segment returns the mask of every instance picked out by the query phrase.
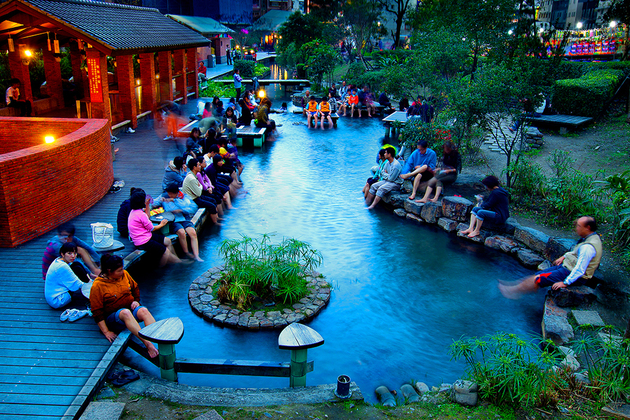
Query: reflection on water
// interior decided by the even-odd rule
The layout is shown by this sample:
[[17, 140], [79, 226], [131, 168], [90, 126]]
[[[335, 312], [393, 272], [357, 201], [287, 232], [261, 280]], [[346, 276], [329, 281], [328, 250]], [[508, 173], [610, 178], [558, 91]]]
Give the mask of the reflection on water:
[[[529, 273], [511, 258], [458, 238], [432, 226], [416, 226], [382, 209], [372, 212], [366, 210], [361, 191], [385, 134], [379, 119], [340, 119], [338, 129], [321, 130], [293, 124], [304, 120], [301, 115], [286, 114], [271, 116], [282, 126], [275, 140], [267, 142], [263, 149], [243, 151], [245, 196], [234, 201], [237, 209], [228, 213], [223, 228], [208, 228], [201, 236], [201, 253], [204, 263], [172, 268], [150, 274], [134, 273], [141, 283], [144, 302], [158, 318], [180, 316], [187, 330], [177, 349], [178, 357], [283, 361], [290, 361], [289, 351], [277, 349], [278, 331], [248, 332], [217, 327], [193, 314], [187, 302], [188, 286], [197, 275], [220, 263], [217, 252], [220, 242], [225, 239], [275, 232], [279, 241], [284, 236], [308, 241], [324, 255], [324, 263], [320, 270], [334, 286], [330, 304], [308, 325], [324, 336], [325, 344], [309, 351], [309, 359], [315, 361], [315, 370], [306, 377], [309, 385], [334, 383], [338, 375], [347, 374], [360, 385], [368, 401], [374, 401], [373, 390], [383, 384], [395, 389], [410, 379], [427, 382], [430, 386], [453, 381], [462, 374], [463, 365], [449, 361], [447, 350], [451, 341], [463, 335], [481, 335], [501, 330], [522, 334], [539, 332], [543, 295], [515, 302], [501, 298], [496, 285], [499, 278], [514, 279]], [[182, 374], [179, 381], [186, 384], [235, 387], [287, 387], [289, 379]]]

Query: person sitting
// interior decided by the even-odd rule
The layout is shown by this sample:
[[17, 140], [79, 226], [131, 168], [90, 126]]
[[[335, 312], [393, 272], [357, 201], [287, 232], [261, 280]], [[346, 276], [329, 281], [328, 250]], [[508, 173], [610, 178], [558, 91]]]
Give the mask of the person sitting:
[[226, 111], [228, 108], [232, 108], [234, 112], [235, 109], [236, 111], [237, 106], [237, 102], [235, 98], [230, 98], [230, 99], [227, 105], [226, 106]]
[[[328, 120], [329, 126], [331, 129], [333, 126], [333, 122], [331, 116], [330, 104], [329, 103], [326, 99], [327, 98], [322, 98], [322, 100], [319, 105], [319, 111], [321, 115], [321, 127], [320, 127], [323, 131], [324, 120]], [[316, 121], [315, 126], [317, 123]]]
[[206, 208], [214, 224], [219, 224], [218, 216], [218, 212], [222, 212], [221, 201], [217, 201], [210, 196], [203, 195], [203, 189], [201, 184], [197, 178], [197, 174], [201, 171], [201, 165], [199, 160], [193, 158], [189, 160], [190, 164], [190, 171], [184, 181], [181, 191], [193, 200], [195, 204], [201, 208]]
[[228, 107], [223, 118], [222, 124], [223, 128], [228, 140], [232, 138], [236, 139], [237, 135], [237, 127], [238, 121], [233, 108], [232, 107]]
[[265, 98], [261, 102], [261, 104], [257, 113], [257, 118], [256, 127], [261, 128], [266, 128], [266, 133], [273, 132], [276, 128], [275, 120], [269, 119], [268, 115], [272, 105], [271, 99]]
[[333, 82], [331, 86], [328, 90], [328, 93], [334, 97], [336, 97], [338, 95], [336, 87], [334, 83]]
[[346, 97], [348, 93], [348, 90], [346, 85], [346, 81], [342, 81], [342, 83], [339, 89], [339, 91], [337, 97], [341, 98], [342, 99]]
[[123, 267], [123, 261], [120, 256], [106, 254], [101, 258], [102, 274], [94, 282], [90, 291], [90, 304], [94, 319], [103, 335], [107, 338], [110, 343], [114, 341], [119, 333], [126, 328], [140, 340], [146, 347], [150, 357], [154, 358], [159, 354], [153, 343], [139, 336], [140, 327], [138, 322], [144, 322], [145, 327], [152, 324], [156, 321], [147, 308], [140, 304], [140, 292], [137, 284]]
[[[205, 172], [207, 165], [205, 157], [204, 159], [198, 159], [201, 166], [201, 170], [196, 174], [197, 178], [201, 185], [203, 190], [202, 195], [211, 197], [216, 203], [225, 203], [225, 207], [228, 209], [232, 209], [231, 199], [229, 191], [221, 192], [219, 188], [215, 188], [214, 186]], [[223, 205], [217, 206], [217, 210], [219, 217], [223, 216]]]
[[[117, 230], [123, 238], [128, 238], [129, 236], [128, 227], [127, 223], [129, 214], [131, 210], [130, 205], [130, 198], [122, 202], [119, 208], [117, 216]], [[130, 192], [130, 196], [133, 195], [136, 190], [143, 191], [138, 188], [131, 187]]]
[[163, 192], [168, 185], [175, 184], [181, 186], [184, 178], [186, 174], [186, 169], [183, 156], [177, 156], [170, 162], [165, 169], [165, 173], [163, 178], [162, 187]]
[[75, 226], [71, 223], [65, 223], [57, 227], [57, 234], [50, 239], [47, 244], [42, 261], [42, 273], [44, 280], [49, 267], [56, 258], [59, 257], [61, 246], [65, 243], [73, 242], [77, 247], [77, 261], [70, 266], [74, 269], [76, 275], [80, 277], [83, 272], [92, 273], [90, 277], [96, 277], [100, 272], [96, 262], [100, 259], [97, 251], [75, 235]]
[[226, 147], [227, 150], [236, 170], [240, 181], [240, 176], [244, 170], [244, 166], [238, 157], [237, 141], [236, 137], [231, 139], [228, 139], [228, 143]]
[[416, 101], [412, 103], [412, 104], [407, 110], [407, 116], [421, 116], [422, 114], [422, 102], [423, 98], [420, 96], [418, 96]]
[[391, 103], [387, 95], [386, 90], [382, 90], [384, 91], [379, 95], [378, 102], [380, 105], [384, 106], [385, 109], [390, 109], [388, 110], [394, 111], [394, 108]]
[[470, 224], [468, 228], [460, 232], [462, 235], [466, 235], [470, 238], [477, 237], [480, 233], [482, 224], [487, 220], [494, 225], [502, 225], [509, 217], [509, 193], [501, 187], [498, 178], [494, 176], [488, 176], [481, 181], [490, 192], [489, 197], [481, 202], [481, 196], [476, 196], [479, 204], [473, 208], [471, 214]]
[[318, 121], [318, 115], [319, 113], [317, 107], [317, 102], [315, 98], [316, 97], [311, 96], [307, 105], [307, 125], [310, 129], [311, 127], [311, 121], [314, 117], [314, 125], [316, 128]]
[[191, 131], [190, 136], [186, 142], [186, 155], [194, 157], [201, 157], [205, 152], [205, 138], [202, 138], [200, 129], [198, 127], [194, 127]]
[[212, 117], [212, 106], [211, 102], [205, 102], [204, 109], [202, 115], [202, 119]]
[[391, 146], [386, 148], [384, 156], [387, 161], [385, 163], [381, 172], [381, 180], [372, 184], [370, 187], [365, 203], [369, 205], [368, 209], [373, 209], [380, 201], [384, 195], [392, 191], [400, 189], [402, 182], [399, 176], [402, 168], [400, 162], [395, 159], [396, 151], [394, 147]]
[[[169, 185], [164, 193], [159, 196], [152, 205], [155, 207], [163, 207], [165, 211], [170, 212], [176, 217], [169, 228], [171, 232], [177, 234], [182, 251], [188, 258], [203, 262], [199, 255], [199, 248], [196, 230], [191, 221], [197, 210], [197, 206], [185, 194], [181, 193], [176, 185]], [[190, 239], [192, 253], [189, 252], [188, 243], [186, 233]]]
[[368, 112], [368, 117], [372, 117], [372, 115], [375, 111], [375, 107], [374, 102], [375, 99], [373, 94], [369, 90], [366, 85], [366, 87], [364, 87], [364, 93], [363, 104], [366, 108]]
[[[359, 98], [357, 94], [355, 89], [352, 89], [350, 94], [348, 97], [348, 106], [350, 106], [350, 117], [353, 118], [355, 106], [359, 108]], [[359, 119], [361, 117], [361, 113], [359, 109]], [[346, 107], [344, 107], [344, 116], [346, 115], [345, 112]]]
[[173, 249], [170, 239], [161, 234], [159, 230], [169, 222], [165, 218], [157, 225], [154, 227], [149, 218], [151, 201], [143, 191], [137, 191], [130, 197], [130, 204], [131, 210], [128, 220], [128, 229], [132, 241], [137, 248], [146, 251], [148, 258], [158, 262], [159, 266], [162, 267], [169, 263], [180, 263], [181, 261], [177, 256]]
[[[451, 141], [446, 141], [443, 146], [443, 156], [441, 168], [434, 177], [430, 179], [426, 189], [424, 197], [420, 200], [416, 200], [417, 203], [437, 202], [443, 189], [443, 184], [446, 183], [450, 184], [456, 181], [461, 162], [460, 156], [456, 148]], [[429, 197], [435, 188], [435, 194], [434, 198], [429, 200]]]
[[207, 69], [202, 60], [199, 63], [199, 66], [197, 70], [198, 74], [202, 75], [202, 78], [204, 81], [207, 80]]
[[387, 160], [385, 157], [385, 149], [381, 148], [378, 154], [378, 165], [376, 171], [374, 171], [373, 176], [367, 179], [366, 183], [362, 190], [364, 194], [364, 199], [367, 199], [368, 192], [371, 185], [381, 180], [382, 180], [382, 171]]
[[25, 117], [31, 117], [32, 109], [32, 105], [30, 101], [24, 99], [20, 99], [20, 93], [19, 88], [21, 84], [20, 79], [14, 78], [9, 81], [9, 86], [6, 91], [6, 105], [9, 107], [16, 108], [20, 110], [20, 116]]
[[556, 291], [573, 285], [578, 286], [586, 284], [588, 280], [592, 278], [600, 263], [603, 252], [601, 239], [597, 231], [597, 221], [591, 216], [582, 216], [575, 221], [575, 232], [581, 237], [571, 251], [566, 253], [553, 262], [553, 266], [523, 279], [517, 285], [499, 284], [499, 289], [505, 298], [518, 299], [522, 294], [536, 292], [539, 288], [550, 287]]
[[222, 156], [217, 153], [210, 157], [210, 162], [205, 169], [205, 172], [213, 185], [223, 194], [228, 191], [233, 196], [237, 195], [238, 189], [231, 177], [224, 175], [220, 173], [225, 162]]
[[303, 110], [303, 112], [302, 110], [303, 115], [307, 115], [307, 111], [308, 105], [311, 99], [309, 90], [306, 90], [304, 94], [301, 99], [301, 106]]
[[400, 177], [404, 180], [414, 177], [412, 194], [407, 198], [410, 200], [414, 200], [420, 183], [428, 181], [434, 176], [434, 172], [436, 167], [437, 159], [436, 153], [432, 149], [428, 148], [428, 144], [424, 139], [417, 142], [417, 150], [412, 153], [405, 163]]
[[238, 123], [241, 125], [246, 126], [251, 126], [252, 116], [251, 110], [244, 99], [240, 99], [239, 103], [241, 107], [241, 115], [238, 119]]
[[434, 117], [434, 112], [435, 114], [434, 108], [431, 102], [432, 96], [428, 99], [423, 101], [420, 110], [420, 115], [424, 123], [430, 123], [433, 121]]
[[213, 110], [213, 117], [219, 120], [220, 121], [222, 120], [224, 113], [223, 102], [219, 100]]
[[254, 112], [256, 110], [257, 106], [257, 104], [256, 103], [252, 103], [252, 101], [250, 98], [249, 91], [246, 91], [246, 93], [242, 99], [244, 102], [246, 106], [250, 111], [250, 112]]
[[[88, 302], [83, 296], [81, 290], [82, 286], [90, 280], [85, 271], [81, 277], [77, 276], [75, 260], [77, 256], [77, 246], [72, 242], [67, 242], [60, 246], [59, 257], [52, 262], [45, 277], [45, 297], [46, 301], [52, 308], [57, 309], [62, 308], [68, 305], [73, 301], [76, 306], [83, 305]], [[74, 263], [75, 267], [71, 267]]]
[[407, 112], [410, 106], [407, 97], [402, 97], [400, 101], [399, 102], [399, 111]]

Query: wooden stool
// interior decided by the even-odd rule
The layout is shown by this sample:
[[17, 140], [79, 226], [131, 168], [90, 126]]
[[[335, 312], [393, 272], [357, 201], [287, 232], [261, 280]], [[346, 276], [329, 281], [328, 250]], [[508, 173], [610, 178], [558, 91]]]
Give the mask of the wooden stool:
[[312, 370], [307, 361], [307, 349], [316, 347], [324, 344], [324, 340], [321, 335], [311, 328], [299, 323], [292, 323], [281, 332], [278, 341], [279, 348], [284, 349], [291, 350], [290, 379], [290, 387], [306, 387], [306, 374]]
[[150, 325], [145, 327], [139, 331], [139, 336], [158, 345], [159, 357], [159, 366], [162, 378], [172, 381], [177, 381], [177, 373], [174, 368], [176, 356], [175, 349], [175, 345], [181, 341], [184, 333], [184, 327], [182, 322], [178, 317], [173, 317], [158, 321]]

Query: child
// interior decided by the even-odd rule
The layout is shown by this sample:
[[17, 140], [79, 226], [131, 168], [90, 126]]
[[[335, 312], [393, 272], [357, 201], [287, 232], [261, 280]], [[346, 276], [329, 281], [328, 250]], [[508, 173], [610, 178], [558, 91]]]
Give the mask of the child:
[[[324, 120], [327, 119], [329, 123], [329, 127], [331, 128], [333, 127], [333, 123], [330, 114], [330, 105], [326, 98], [322, 98], [322, 100], [319, 105], [319, 110], [321, 114], [321, 128], [323, 131]], [[317, 125], [317, 122], [314, 124]]]
[[[359, 99], [357, 93], [355, 89], [353, 89], [351, 93], [348, 97], [348, 104], [351, 108], [351, 113], [350, 117], [353, 118], [354, 108], [355, 110], [355, 105], [356, 105], [358, 109]], [[345, 107], [344, 109], [344, 117], [345, 115]], [[359, 119], [361, 116], [359, 111], [359, 113]]]
[[314, 116], [314, 125], [316, 128], [318, 121], [318, 106], [315, 98], [311, 96], [307, 106], [307, 125], [310, 129], [311, 127], [311, 120]]

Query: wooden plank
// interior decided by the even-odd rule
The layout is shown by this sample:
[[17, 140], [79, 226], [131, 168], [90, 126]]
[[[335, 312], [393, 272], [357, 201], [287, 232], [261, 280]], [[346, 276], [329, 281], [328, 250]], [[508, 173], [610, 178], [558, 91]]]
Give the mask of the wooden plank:
[[196, 359], [198, 358], [188, 359], [178, 358], [175, 362], [175, 369], [177, 372], [188, 373], [222, 374], [233, 375], [263, 376], [276, 377], [290, 377], [290, 363], [268, 362], [222, 359]]
[[[19, 359], [36, 360], [36, 361], [57, 359], [61, 360], [70, 358], [71, 357], [75, 360], [84, 362], [87, 361], [94, 361], [99, 359], [105, 351], [107, 346], [96, 348], [91, 351], [88, 347], [83, 348], [79, 345], [59, 347], [55, 349], [51, 348], [30, 348], [22, 347], [18, 344], [11, 348], [3, 347], [0, 356], [0, 365], [5, 364], [11, 364]], [[55, 346], [51, 344], [49, 347]]]
[[61, 377], [65, 385], [79, 386], [83, 386], [86, 380], [86, 376], [80, 377], [65, 375], [54, 376], [38, 375], [10, 374], [0, 373], [0, 384], [9, 384], [42, 385], [51, 385], [56, 386], [59, 382]]
[[[11, 384], [0, 383], [0, 402], [7, 402], [11, 400], [7, 395], [18, 394], [38, 394], [39, 396], [48, 395], [57, 395], [61, 396], [68, 395], [72, 395], [72, 399], [81, 389], [82, 385], [66, 385], [62, 383], [59, 383], [55, 385], [39, 385], [15, 383]], [[71, 400], [63, 404], [71, 403]]]
[[25, 416], [29, 415], [50, 416], [50, 418], [55, 418], [59, 419], [64, 413], [66, 410], [65, 406], [30, 404], [20, 404], [0, 403], [0, 416], [9, 415], [16, 415]]
[[171, 318], [163, 319], [141, 329], [138, 334], [143, 338], [152, 342], [160, 344], [176, 344], [180, 342], [184, 333], [184, 326], [180, 318], [172, 317]]
[[25, 343], [23, 348], [28, 348], [29, 345], [38, 346], [42, 344], [51, 345], [62, 345], [64, 346], [77, 344], [79, 342], [85, 345], [90, 346], [110, 345], [104, 336], [96, 338], [80, 337], [79, 335], [73, 336], [63, 335], [59, 335], [51, 337], [47, 336], [34, 336], [22, 335], [16, 336], [12, 335], [2, 336], [0, 343], [0, 348], [5, 348], [4, 344], [12, 345], [12, 343]]
[[84, 378], [90, 376], [93, 370], [90, 368], [76, 368], [54, 367], [32, 366], [17, 366], [13, 365], [9, 366], [5, 365], [0, 368], [3, 375], [20, 375], [28, 377], [33, 375], [54, 377], [59, 376], [66, 377], [70, 376], [79, 378], [80, 377]]
[[[21, 337], [21, 339], [16, 341], [29, 341], [29, 337], [37, 336], [46, 337], [54, 337], [60, 335], [59, 331], [63, 331], [67, 334], [76, 331], [73, 329], [66, 327], [66, 323], [60, 323], [52, 328], [30, 328], [21, 330], [16, 332], [16, 327], [4, 327], [0, 326], [0, 338], [4, 338], [3, 336]], [[101, 332], [94, 329], [85, 329], [72, 335], [79, 338], [102, 338], [104, 337]], [[51, 325], [49, 322], [47, 325]]]
[[311, 328], [302, 324], [297, 323], [293, 323], [283, 329], [279, 336], [278, 341], [279, 348], [292, 350], [313, 348], [324, 344], [324, 340], [321, 335]]
[[[54, 358], [48, 357], [44, 358], [35, 356], [26, 356], [22, 358], [18, 357], [0, 357], [0, 367], [9, 366], [37, 367], [58, 368], [79, 368], [94, 367], [99, 363], [94, 356], [92, 359], [75, 357], [74, 359], [69, 359], [66, 353], [66, 357]], [[77, 352], [77, 356], [82, 354]], [[90, 364], [86, 363], [86, 361], [92, 363]], [[6, 350], [1, 353], [6, 353]]]

